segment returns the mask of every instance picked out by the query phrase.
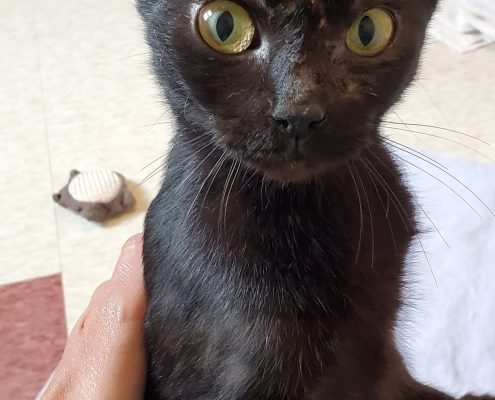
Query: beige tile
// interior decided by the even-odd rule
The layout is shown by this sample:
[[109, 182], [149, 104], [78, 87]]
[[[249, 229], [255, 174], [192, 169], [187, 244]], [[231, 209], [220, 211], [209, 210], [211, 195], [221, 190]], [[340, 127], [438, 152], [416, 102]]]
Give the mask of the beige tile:
[[0, 284], [9, 283], [60, 272], [60, 267], [53, 207], [48, 151], [45, 130], [43, 110], [43, 99], [39, 76], [37, 47], [30, 2], [22, 0], [16, 2], [15, 6], [6, 2], [0, 2], [0, 23], [2, 30], [0, 37], [0, 47], [2, 54], [0, 61], [0, 190], [2, 197], [0, 236], [1, 249], [0, 256]]
[[426, 148], [439, 151], [443, 148], [443, 143], [438, 144], [427, 134], [436, 134], [435, 131], [424, 126], [417, 126], [416, 124], [436, 126], [446, 126], [447, 122], [431, 100], [422, 86], [417, 82], [406, 93], [401, 103], [397, 105], [385, 119], [388, 123], [383, 124], [385, 135], [393, 140], [414, 147]]
[[[170, 118], [165, 112], [149, 73], [147, 54], [138, 18], [131, 4], [115, 0], [108, 1], [86, 0], [75, 2], [63, 0], [53, 0], [37, 4], [36, 17], [40, 43], [42, 74], [47, 102], [46, 113], [54, 181], [58, 188], [65, 184], [71, 169], [107, 168], [121, 172], [134, 183], [139, 182], [159, 164], [155, 164], [143, 172], [141, 168], [164, 153], [170, 133], [170, 124], [142, 127], [157, 122], [167, 122]], [[142, 229], [144, 211], [158, 187], [159, 175], [137, 189], [140, 200], [137, 212], [103, 226], [88, 222], [59, 207], [57, 214], [68, 326], [72, 326], [86, 306], [95, 287], [110, 275], [122, 244], [126, 238]]]
[[[404, 120], [423, 124], [427, 124], [458, 131], [459, 133], [438, 129], [423, 127], [409, 127], [424, 133], [421, 142], [418, 137], [404, 139], [408, 132], [396, 132], [399, 140], [413, 146], [448, 153], [458, 154], [486, 162], [495, 162], [495, 97], [491, 80], [491, 71], [495, 70], [495, 46], [490, 46], [475, 52], [461, 55], [451, 50], [441, 43], [431, 42], [426, 49], [419, 79], [410, 95], [398, 111], [400, 116], [406, 115]], [[492, 145], [487, 145], [466, 135], [473, 136]]]

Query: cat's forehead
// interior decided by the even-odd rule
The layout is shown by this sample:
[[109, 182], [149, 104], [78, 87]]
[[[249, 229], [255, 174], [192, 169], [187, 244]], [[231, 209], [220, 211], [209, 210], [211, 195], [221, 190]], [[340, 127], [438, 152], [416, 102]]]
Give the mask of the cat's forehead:
[[[324, 17], [340, 16], [355, 11], [363, 11], [363, 8], [375, 6], [378, 0], [249, 0], [258, 6], [277, 14], [289, 14], [298, 13], [302, 11], [308, 12], [315, 16]], [[399, 2], [403, 0], [388, 0], [394, 2]]]
[[[358, 12], [381, 5], [395, 7], [400, 7], [411, 0], [322, 0], [244, 0], [247, 2], [251, 2], [255, 3], [259, 6], [271, 10], [276, 10], [277, 12], [288, 13], [298, 12], [302, 10], [306, 10], [315, 14], [331, 16], [348, 13]], [[438, 0], [414, 0], [419, 4], [425, 3], [432, 4], [436, 4]]]
[[283, 0], [256, 0], [261, 4], [267, 7], [272, 8], [278, 8], [282, 7], [287, 9], [304, 7], [313, 8], [319, 8], [323, 7], [329, 0], [289, 0], [291, 1]]
[[326, 0], [254, 0], [261, 6], [270, 9], [274, 9], [278, 11], [293, 12], [302, 9], [309, 9], [315, 11], [323, 11], [330, 1]]

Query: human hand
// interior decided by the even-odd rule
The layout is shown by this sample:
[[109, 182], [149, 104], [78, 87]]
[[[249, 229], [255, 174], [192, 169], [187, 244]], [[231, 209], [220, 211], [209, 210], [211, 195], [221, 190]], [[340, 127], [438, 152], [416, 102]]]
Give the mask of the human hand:
[[78, 321], [69, 337], [61, 362], [54, 372], [41, 400], [78, 400], [82, 399], [95, 400], [142, 400], [146, 376], [145, 355], [142, 337], [142, 329], [146, 305], [143, 277], [142, 256], [142, 235], [136, 235], [127, 241], [122, 250], [112, 278], [98, 287], [93, 296], [89, 306]]

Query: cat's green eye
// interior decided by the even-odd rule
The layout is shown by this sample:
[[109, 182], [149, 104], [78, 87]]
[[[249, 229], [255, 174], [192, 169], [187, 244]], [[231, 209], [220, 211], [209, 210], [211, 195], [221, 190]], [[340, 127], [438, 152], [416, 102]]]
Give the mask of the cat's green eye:
[[382, 8], [375, 8], [369, 10], [361, 16], [354, 23], [348, 31], [346, 42], [349, 49], [360, 56], [369, 57], [376, 56], [386, 49], [393, 39], [395, 31], [394, 19], [390, 12]]
[[211, 47], [217, 51], [228, 54], [236, 54], [246, 51], [250, 46], [254, 38], [255, 32], [255, 26], [253, 20], [244, 8], [234, 2], [226, 0], [216, 0], [206, 4], [200, 11], [198, 18], [198, 29], [204, 41]]

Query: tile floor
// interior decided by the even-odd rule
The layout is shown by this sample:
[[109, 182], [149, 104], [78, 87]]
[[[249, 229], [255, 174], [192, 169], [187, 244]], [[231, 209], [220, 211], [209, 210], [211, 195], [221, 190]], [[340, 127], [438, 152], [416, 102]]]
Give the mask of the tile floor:
[[[104, 225], [90, 223], [53, 204], [51, 194], [65, 184], [71, 169], [110, 168], [124, 173], [135, 186], [154, 168], [142, 169], [148, 162], [164, 153], [172, 131], [169, 124], [150, 125], [170, 119], [149, 73], [146, 48], [142, 38], [141, 27], [131, 1], [111, 0], [44, 0], [0, 0], [0, 52], [0, 192], [2, 201], [0, 235], [0, 285], [62, 273], [68, 329], [72, 326], [85, 307], [95, 287], [110, 275], [121, 245], [128, 236], [141, 230], [144, 212], [159, 183], [158, 176], [139, 187], [139, 202], [136, 212]], [[495, 157], [495, 97], [492, 80], [495, 69], [495, 45], [467, 55], [458, 55], [438, 42], [430, 41], [425, 52], [424, 64], [418, 81], [389, 119], [411, 123], [431, 124], [461, 131], [492, 143], [490, 147], [456, 133], [420, 127], [410, 129], [446, 138], [451, 141], [404, 131], [388, 131], [395, 139], [418, 148], [428, 148], [436, 151], [461, 154], [488, 162]]]

